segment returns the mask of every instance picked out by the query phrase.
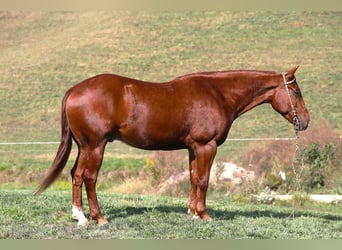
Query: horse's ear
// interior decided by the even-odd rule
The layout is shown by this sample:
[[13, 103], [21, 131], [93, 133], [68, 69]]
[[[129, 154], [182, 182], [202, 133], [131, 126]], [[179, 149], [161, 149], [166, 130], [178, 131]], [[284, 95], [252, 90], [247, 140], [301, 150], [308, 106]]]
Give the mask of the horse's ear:
[[289, 70], [286, 74], [288, 76], [294, 76], [294, 75], [296, 71], [299, 67], [299, 65], [296, 66]]

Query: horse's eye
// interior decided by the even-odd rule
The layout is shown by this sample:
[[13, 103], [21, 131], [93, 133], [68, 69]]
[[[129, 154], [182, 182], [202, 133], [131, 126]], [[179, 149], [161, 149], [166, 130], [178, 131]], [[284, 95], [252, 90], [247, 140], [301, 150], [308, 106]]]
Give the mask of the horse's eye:
[[301, 94], [300, 90], [296, 89], [298, 90], [294, 90], [295, 95], [297, 96], [301, 96]]

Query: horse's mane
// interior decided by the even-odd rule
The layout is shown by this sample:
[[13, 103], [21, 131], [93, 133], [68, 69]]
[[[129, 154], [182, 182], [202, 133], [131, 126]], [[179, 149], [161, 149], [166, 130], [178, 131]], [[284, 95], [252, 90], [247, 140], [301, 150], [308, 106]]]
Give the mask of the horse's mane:
[[227, 77], [236, 75], [245, 74], [258, 76], [273, 75], [278, 73], [274, 71], [272, 71], [244, 70], [228, 70], [224, 71], [213, 71], [203, 72], [191, 73], [180, 76], [174, 79], [177, 80], [183, 80], [188, 78], [201, 77], [217, 77], [215, 78], [222, 77]]

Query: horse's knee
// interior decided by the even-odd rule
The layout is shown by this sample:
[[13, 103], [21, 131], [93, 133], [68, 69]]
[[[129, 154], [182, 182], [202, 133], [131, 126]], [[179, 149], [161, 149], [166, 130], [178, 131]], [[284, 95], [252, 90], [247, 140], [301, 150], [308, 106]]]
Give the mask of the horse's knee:
[[74, 173], [72, 176], [72, 182], [73, 186], [78, 186], [78, 187], [82, 186], [83, 182], [83, 176], [80, 174]]
[[97, 179], [97, 173], [92, 173], [88, 171], [85, 171], [82, 177], [86, 185], [89, 184], [95, 184]]
[[201, 178], [198, 182], [198, 186], [200, 190], [206, 191], [208, 187], [209, 182], [209, 178], [205, 177]]

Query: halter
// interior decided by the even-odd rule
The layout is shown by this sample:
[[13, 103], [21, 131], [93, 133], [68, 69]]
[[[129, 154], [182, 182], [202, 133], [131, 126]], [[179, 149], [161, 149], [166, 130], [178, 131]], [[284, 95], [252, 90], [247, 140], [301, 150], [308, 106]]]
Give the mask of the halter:
[[286, 73], [282, 73], [282, 75], [286, 91], [289, 98], [290, 103], [292, 111], [294, 117], [293, 118], [293, 124], [298, 126], [295, 129], [296, 133], [296, 137], [298, 137], [298, 133], [299, 125], [300, 125], [296, 110], [295, 109], [291, 96], [288, 86], [288, 85], [293, 84], [296, 80], [295, 76], [294, 79], [290, 81], [287, 82], [285, 77]]

